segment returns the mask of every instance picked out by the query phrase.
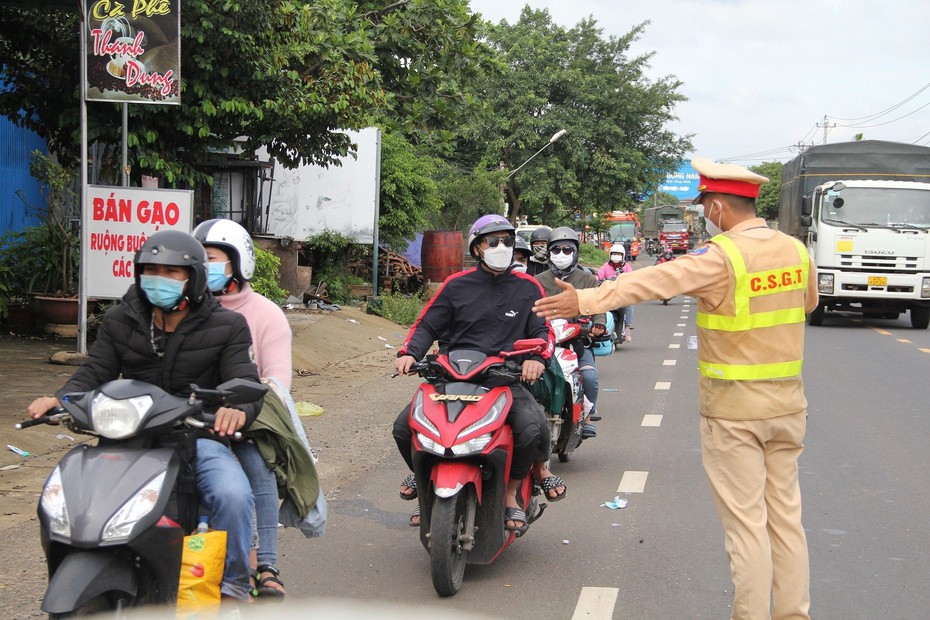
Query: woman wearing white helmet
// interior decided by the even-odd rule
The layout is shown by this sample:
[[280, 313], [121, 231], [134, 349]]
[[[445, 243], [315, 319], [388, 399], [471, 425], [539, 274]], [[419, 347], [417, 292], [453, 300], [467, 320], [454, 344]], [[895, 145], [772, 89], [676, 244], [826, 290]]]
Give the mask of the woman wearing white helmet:
[[[224, 308], [240, 313], [245, 317], [251, 331], [254, 355], [259, 374], [264, 379], [272, 379], [279, 395], [289, 394], [292, 379], [291, 328], [285, 315], [277, 304], [253, 290], [249, 284], [256, 267], [256, 254], [252, 239], [246, 230], [236, 222], [226, 219], [214, 219], [205, 221], [196, 227], [192, 234], [206, 249], [208, 260], [208, 287]], [[279, 512], [277, 481], [274, 473], [269, 469], [253, 441], [233, 443], [234, 451], [249, 479], [255, 499], [258, 539], [257, 553], [252, 557], [252, 568], [258, 572], [255, 587], [260, 597], [284, 597], [285, 591], [276, 567]]]
[[[623, 243], [614, 243], [609, 250], [609, 260], [602, 265], [597, 274], [597, 279], [601, 281], [614, 279], [621, 273], [630, 272], [633, 270], [631, 266], [626, 260], [626, 253]], [[633, 310], [632, 306], [627, 306], [623, 308], [625, 326], [623, 336], [624, 341], [631, 342], [631, 332], [633, 316]], [[617, 309], [611, 312], [617, 312]]]

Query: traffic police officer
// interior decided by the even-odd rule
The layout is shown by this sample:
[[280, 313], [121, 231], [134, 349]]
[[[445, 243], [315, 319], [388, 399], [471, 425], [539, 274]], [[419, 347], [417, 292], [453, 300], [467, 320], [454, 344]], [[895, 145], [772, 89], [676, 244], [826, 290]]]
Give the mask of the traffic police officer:
[[697, 331], [698, 337], [700, 428], [703, 464], [724, 531], [735, 590], [732, 619], [809, 618], [809, 554], [802, 524], [797, 460], [803, 448], [807, 405], [801, 376], [805, 313], [817, 307], [816, 272], [802, 243], [772, 229], [755, 214], [755, 199], [765, 178], [742, 167], [696, 158], [691, 164], [700, 174], [699, 195], [693, 203], [703, 205], [707, 229], [713, 237], [701, 249], [662, 265], [623, 274], [595, 289], [578, 290], [560, 281], [561, 295], [539, 300], [533, 310], [549, 319], [596, 313], [649, 300], [692, 294], [698, 301]]

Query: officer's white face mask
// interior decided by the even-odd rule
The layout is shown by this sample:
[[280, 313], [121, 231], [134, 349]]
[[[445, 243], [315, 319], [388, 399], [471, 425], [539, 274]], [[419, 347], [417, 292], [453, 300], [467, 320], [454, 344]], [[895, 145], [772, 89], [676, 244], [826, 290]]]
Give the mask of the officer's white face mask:
[[[708, 217], [705, 218], [705, 227], [708, 233], [712, 237], [724, 232], [719, 225], [713, 222], [712, 216], [708, 213]], [[722, 205], [717, 201], [712, 201], [712, 207], [716, 206], [720, 215], [719, 216], [718, 220], [722, 225]]]

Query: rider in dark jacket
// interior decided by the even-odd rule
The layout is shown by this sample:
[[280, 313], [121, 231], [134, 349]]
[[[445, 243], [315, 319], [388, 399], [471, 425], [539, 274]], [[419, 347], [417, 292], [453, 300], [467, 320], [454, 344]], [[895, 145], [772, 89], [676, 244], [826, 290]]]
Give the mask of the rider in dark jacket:
[[[556, 277], [570, 283], [576, 288], [595, 288], [599, 284], [596, 276], [578, 266], [580, 243], [578, 233], [568, 227], [558, 227], [550, 232], [548, 239], [548, 264], [550, 269], [536, 276], [548, 296], [556, 295], [561, 291], [555, 281]], [[585, 346], [582, 338], [578, 338], [571, 344], [578, 356], [579, 366], [581, 373], [584, 396], [591, 403], [591, 407], [581, 431], [586, 439], [596, 437], [596, 427], [588, 422], [600, 419], [596, 406], [599, 388], [599, 381], [593, 353], [589, 347]], [[591, 335], [600, 336], [606, 334], [606, 315], [601, 313], [588, 317], [577, 317], [591, 319]]]
[[[260, 382], [257, 369], [251, 358], [251, 335], [244, 316], [222, 308], [207, 290], [207, 253], [193, 236], [169, 229], [150, 236], [136, 254], [134, 262], [135, 282], [120, 302], [107, 312], [87, 359], [55, 397], [37, 398], [26, 411], [34, 418], [45, 414], [65, 393], [90, 390], [119, 377], [149, 382], [176, 396], [188, 396], [191, 382], [209, 390], [226, 381], [239, 378]], [[224, 597], [249, 600], [249, 551], [252, 529], [253, 498], [247, 478], [227, 445], [229, 435], [248, 426], [258, 416], [263, 400], [255, 402], [217, 409], [213, 431], [203, 431], [196, 441], [195, 474], [201, 504], [211, 513], [211, 528], [227, 531], [227, 547], [221, 592]]]
[[[487, 215], [475, 221], [469, 237], [469, 251], [479, 262], [479, 266], [450, 276], [423, 310], [398, 353], [394, 368], [405, 374], [414, 362], [425, 356], [434, 341], [443, 338], [443, 351], [474, 350], [490, 355], [512, 350], [515, 340], [540, 337], [548, 342], [542, 356], [528, 356], [523, 363], [523, 380], [531, 383], [542, 375], [545, 361], [552, 355], [554, 338], [548, 323], [531, 312], [532, 305], [543, 296], [542, 288], [532, 277], [511, 270], [515, 229], [503, 216]], [[549, 472], [547, 466], [550, 448], [549, 428], [544, 412], [523, 385], [515, 384], [510, 387], [513, 401], [507, 420], [514, 434], [514, 452], [507, 495], [507, 529], [523, 532], [528, 523], [515, 498], [520, 482], [532, 468], [551, 502], [560, 499], [566, 494], [564, 482]], [[393, 433], [400, 452], [408, 466], [412, 470], [409, 404], [402, 411], [395, 422]], [[416, 497], [415, 479], [409, 475], [401, 487], [401, 496], [408, 500]]]

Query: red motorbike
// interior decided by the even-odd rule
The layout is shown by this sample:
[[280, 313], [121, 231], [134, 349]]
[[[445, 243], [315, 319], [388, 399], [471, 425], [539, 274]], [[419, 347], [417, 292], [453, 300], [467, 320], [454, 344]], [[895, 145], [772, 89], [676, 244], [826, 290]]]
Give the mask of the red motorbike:
[[[505, 529], [505, 498], [513, 454], [513, 434], [506, 420], [512, 401], [510, 386], [521, 380], [521, 365], [509, 358], [543, 352], [547, 343], [541, 339], [528, 339], [515, 342], [515, 350], [491, 356], [475, 351], [462, 350], [427, 357], [410, 368], [425, 379], [414, 396], [410, 410], [410, 426], [413, 432], [412, 455], [421, 516], [420, 531], [421, 542], [430, 554], [432, 579], [435, 590], [442, 596], [453, 596], [461, 587], [466, 564], [490, 564], [515, 538], [517, 533]], [[527, 516], [528, 525], [540, 517], [546, 505], [536, 500], [540, 492], [530, 471], [524, 480], [517, 498]]]

